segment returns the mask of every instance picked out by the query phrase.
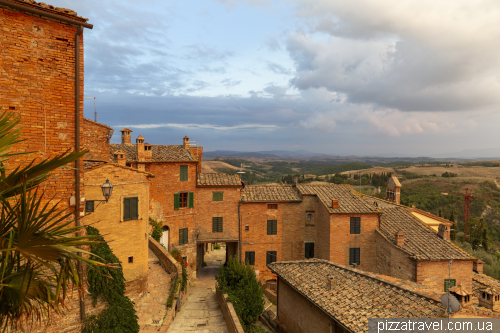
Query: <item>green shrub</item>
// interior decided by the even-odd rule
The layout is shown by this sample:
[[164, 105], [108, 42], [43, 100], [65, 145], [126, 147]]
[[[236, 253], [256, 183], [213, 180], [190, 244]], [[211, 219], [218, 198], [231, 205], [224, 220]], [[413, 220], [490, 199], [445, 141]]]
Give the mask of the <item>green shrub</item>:
[[216, 249], [221, 249], [221, 248], [220, 244], [216, 243], [214, 246], [214, 249], [218, 250]]
[[151, 236], [155, 241], [160, 242], [163, 232], [163, 224], [161, 221], [159, 222], [156, 221], [151, 218], [149, 218], [149, 222], [152, 227], [153, 227], [152, 230]]
[[226, 267], [222, 266], [219, 270], [219, 274], [215, 277], [222, 292], [228, 294], [228, 301], [232, 303], [238, 316], [244, 327], [250, 325], [264, 310], [263, 290], [258, 282], [253, 267], [249, 265], [240, 264], [236, 257], [231, 257]]
[[187, 285], [187, 278], [188, 280], [187, 269], [188, 263], [183, 260], [181, 252], [177, 249], [173, 249], [170, 254], [180, 263], [182, 270], [181, 289], [181, 291], [184, 291]]
[[[125, 289], [125, 281], [121, 264], [108, 245], [102, 237], [96, 239], [103, 243], [92, 245], [90, 251], [93, 255], [89, 259], [111, 264], [115, 264], [117, 268], [113, 268], [87, 265], [86, 273], [89, 286], [89, 291], [92, 297], [94, 307], [99, 296], [108, 303], [108, 307], [99, 314], [87, 317], [85, 324], [85, 333], [100, 333], [117, 332], [134, 333], [139, 332], [138, 318], [134, 308], [134, 304], [129, 298], [124, 295]], [[100, 235], [98, 230], [94, 227], [88, 226], [86, 229], [88, 235]]]

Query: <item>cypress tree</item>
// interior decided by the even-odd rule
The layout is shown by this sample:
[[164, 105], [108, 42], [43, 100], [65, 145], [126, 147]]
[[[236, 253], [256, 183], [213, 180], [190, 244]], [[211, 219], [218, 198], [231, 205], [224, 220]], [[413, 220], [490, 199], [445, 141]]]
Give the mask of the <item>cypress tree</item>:
[[442, 212], [440, 208], [439, 211], [439, 217], [442, 217]]

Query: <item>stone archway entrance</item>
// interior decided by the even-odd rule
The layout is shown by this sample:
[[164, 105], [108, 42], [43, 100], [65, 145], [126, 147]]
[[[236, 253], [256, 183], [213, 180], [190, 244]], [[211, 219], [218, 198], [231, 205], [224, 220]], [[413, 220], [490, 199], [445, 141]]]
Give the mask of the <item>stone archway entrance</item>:
[[167, 226], [163, 226], [163, 230], [162, 237], [160, 239], [160, 243], [164, 245], [168, 250], [169, 246], [169, 227]]

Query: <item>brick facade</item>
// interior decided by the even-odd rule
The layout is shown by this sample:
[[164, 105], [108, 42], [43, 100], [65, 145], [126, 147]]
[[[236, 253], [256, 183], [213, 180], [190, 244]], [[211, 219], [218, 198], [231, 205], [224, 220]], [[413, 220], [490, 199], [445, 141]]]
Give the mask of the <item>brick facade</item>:
[[[5, 164], [9, 170], [21, 165], [26, 165], [33, 160], [37, 162], [74, 149], [75, 142], [75, 35], [77, 28], [66, 24], [0, 7], [0, 65], [0, 106], [3, 111], [12, 111], [21, 118], [22, 133], [20, 138], [26, 141], [15, 145], [11, 153], [32, 152], [34, 154], [14, 156]], [[44, 185], [47, 198], [54, 197], [61, 201], [61, 207], [68, 206], [70, 197], [74, 194], [75, 182], [74, 169], [58, 169], [52, 173], [58, 178], [49, 178]], [[83, 110], [83, 33], [80, 37], [80, 110]], [[80, 115], [80, 121], [83, 122], [83, 111]], [[83, 127], [79, 132], [83, 135]]]
[[[101, 186], [107, 178], [113, 186], [113, 192], [108, 202], [95, 202], [95, 212], [86, 214], [83, 222], [87, 225], [91, 225], [98, 229], [108, 243], [113, 252], [121, 262], [128, 289], [134, 289], [134, 294], [142, 293], [147, 290], [148, 268], [148, 237], [149, 205], [148, 201], [150, 181], [147, 174], [130, 168], [107, 164], [88, 170], [85, 174], [86, 201], [103, 199]], [[124, 198], [137, 197], [139, 201], [138, 208], [138, 219], [130, 220], [123, 219]], [[128, 295], [132, 293], [128, 290]]]
[[377, 258], [376, 261], [377, 266], [374, 272], [382, 275], [386, 275], [405, 280], [416, 281], [416, 261], [409, 258], [409, 254], [398, 248], [393, 244], [390, 243], [377, 232], [375, 235], [375, 249]]
[[110, 127], [103, 124], [100, 124], [86, 118], [84, 118], [83, 124], [83, 129], [82, 144], [83, 148], [89, 152], [85, 156], [85, 160], [101, 161], [108, 162], [109, 160], [110, 148], [109, 141], [112, 135], [114, 130]]
[[[436, 290], [444, 292], [444, 287], [445, 279], [448, 279], [449, 273], [449, 261], [417, 261], [417, 271], [416, 282], [427, 285], [436, 289]], [[450, 275], [451, 279], [455, 279], [458, 286], [462, 282], [464, 286], [471, 293], [473, 289], [472, 281], [473, 271], [473, 262], [469, 260], [465, 261], [453, 260], [451, 267], [451, 273]]]

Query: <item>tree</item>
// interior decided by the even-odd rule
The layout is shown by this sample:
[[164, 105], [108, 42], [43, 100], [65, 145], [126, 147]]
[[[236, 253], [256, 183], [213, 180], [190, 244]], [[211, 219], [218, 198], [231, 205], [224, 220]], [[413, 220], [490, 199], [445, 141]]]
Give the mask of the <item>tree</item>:
[[486, 224], [483, 218], [479, 219], [475, 217], [471, 217], [469, 221], [468, 229], [469, 233], [468, 241], [471, 245], [473, 250], [477, 250], [478, 246], [485, 244], [488, 248], [488, 233]]
[[442, 212], [440, 208], [439, 211], [439, 217], [442, 217]]
[[105, 265], [82, 257], [76, 252], [89, 253], [78, 248], [84, 245], [91, 245], [96, 243], [93, 236], [73, 236], [84, 227], [73, 226], [74, 220], [69, 219], [74, 213], [64, 211], [51, 201], [42, 202], [43, 196], [36, 187], [50, 176], [50, 172], [83, 156], [85, 152], [66, 153], [38, 163], [33, 162], [24, 167], [18, 167], [7, 174], [3, 163], [13, 156], [10, 151], [13, 145], [20, 142], [21, 128], [14, 128], [20, 123], [20, 119], [15, 117], [13, 113], [0, 113], [0, 203], [1, 207], [0, 230], [0, 328], [15, 330], [24, 324], [40, 323], [44, 319], [49, 319], [52, 313], [61, 313], [61, 305], [65, 299], [70, 284], [82, 289], [84, 283], [80, 278], [76, 268], [77, 263], [85, 262], [91, 265]]
[[452, 227], [451, 225], [450, 237], [452, 241], [455, 241], [456, 239], [456, 226], [454, 214], [454, 212], [453, 210], [449, 218], [450, 221], [453, 222]]

